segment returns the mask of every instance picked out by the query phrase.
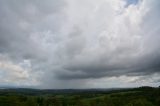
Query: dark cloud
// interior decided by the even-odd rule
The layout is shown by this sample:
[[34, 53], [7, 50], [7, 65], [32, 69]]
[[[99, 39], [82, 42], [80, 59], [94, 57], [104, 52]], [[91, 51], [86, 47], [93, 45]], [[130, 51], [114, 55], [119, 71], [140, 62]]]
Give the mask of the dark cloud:
[[[94, 0], [93, 1], [87, 0], [78, 1], [72, 0], [69, 1], [65, 0], [48, 0], [44, 1], [32, 0], [17, 1], [1, 0], [0, 3], [0, 61], [0, 70], [2, 73], [6, 70], [10, 70], [14, 67], [14, 71], [6, 71], [13, 74], [7, 74], [6, 79], [14, 78], [22, 84], [26, 82], [39, 85], [43, 88], [45, 87], [64, 88], [66, 83], [69, 87], [77, 87], [81, 86], [88, 87], [93, 85], [88, 85], [91, 79], [96, 80], [94, 84], [98, 86], [98, 79], [110, 78], [114, 77], [119, 78], [124, 82], [121, 78], [121, 76], [127, 76], [123, 78], [130, 79], [145, 76], [151, 76], [160, 72], [160, 48], [159, 44], [160, 38], [159, 34], [160, 32], [160, 24], [159, 19], [160, 15], [159, 10], [159, 6], [160, 2], [155, 0], [151, 1], [147, 0], [140, 1], [136, 0], [130, 1], [130, 5], [126, 7], [127, 1], [123, 0], [104, 0], [100, 1]], [[20, 71], [25, 71], [24, 78], [22, 83], [20, 77], [18, 76]], [[7, 66], [2, 68], [1, 64], [5, 64]], [[115, 85], [117, 83], [113, 81], [111, 85]], [[0, 77], [4, 77], [3, 73]], [[0, 83], [5, 83], [5, 80]], [[158, 81], [160, 80], [154, 79]]]

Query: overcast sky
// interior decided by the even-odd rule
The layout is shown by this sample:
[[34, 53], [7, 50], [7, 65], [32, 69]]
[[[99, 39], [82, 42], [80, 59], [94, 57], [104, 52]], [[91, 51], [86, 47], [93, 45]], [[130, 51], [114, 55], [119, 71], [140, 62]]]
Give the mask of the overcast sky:
[[133, 87], [149, 85], [150, 86], [160, 86], [160, 15], [160, 0], [0, 0], [0, 86], [36, 87], [37, 88], [101, 88], [124, 87]]

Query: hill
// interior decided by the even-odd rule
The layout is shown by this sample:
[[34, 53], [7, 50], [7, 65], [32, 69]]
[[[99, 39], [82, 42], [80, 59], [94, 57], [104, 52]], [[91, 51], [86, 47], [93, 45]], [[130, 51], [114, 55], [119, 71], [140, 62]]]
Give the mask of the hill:
[[43, 90], [39, 89], [16, 88], [6, 88], [0, 89], [0, 106], [160, 106], [160, 88], [146, 87], [138, 87], [140, 88], [112, 89], [47, 89]]

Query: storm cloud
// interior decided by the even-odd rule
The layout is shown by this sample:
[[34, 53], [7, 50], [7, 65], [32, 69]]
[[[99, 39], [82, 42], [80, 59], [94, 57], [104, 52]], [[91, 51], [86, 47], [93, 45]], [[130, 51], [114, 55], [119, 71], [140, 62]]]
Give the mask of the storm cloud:
[[156, 0], [79, 0], [47, 0], [43, 1], [33, 0], [1, 0], [0, 3], [0, 79], [1, 77], [0, 85], [31, 86], [46, 88], [77, 88], [100, 87], [123, 87], [138, 86], [142, 82], [147, 85], [158, 86], [160, 78], [158, 78], [160, 71], [160, 26], [159, 17], [160, 19], [160, 2]]

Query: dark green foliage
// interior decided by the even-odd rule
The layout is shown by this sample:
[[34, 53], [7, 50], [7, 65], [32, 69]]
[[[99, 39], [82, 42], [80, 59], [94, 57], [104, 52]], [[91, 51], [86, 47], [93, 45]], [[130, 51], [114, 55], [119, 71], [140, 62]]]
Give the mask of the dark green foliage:
[[97, 92], [99, 91], [93, 92], [77, 92], [77, 91], [73, 93], [63, 93], [64, 92], [58, 93], [59, 92], [53, 93], [49, 93], [49, 91], [42, 91], [42, 96], [39, 91], [33, 90], [29, 90], [29, 92], [25, 92], [24, 90], [20, 90], [20, 92], [16, 91], [17, 92], [10, 90], [0, 90], [0, 106], [160, 106], [160, 90], [159, 88], [145, 87], [139, 87], [141, 88], [129, 89], [125, 89], [113, 91], [105, 92]]

